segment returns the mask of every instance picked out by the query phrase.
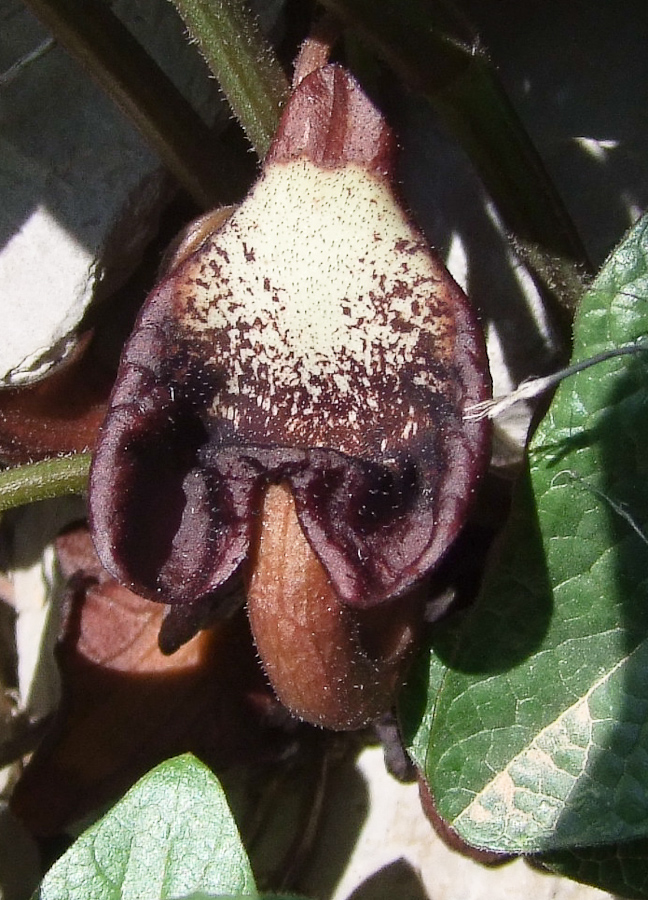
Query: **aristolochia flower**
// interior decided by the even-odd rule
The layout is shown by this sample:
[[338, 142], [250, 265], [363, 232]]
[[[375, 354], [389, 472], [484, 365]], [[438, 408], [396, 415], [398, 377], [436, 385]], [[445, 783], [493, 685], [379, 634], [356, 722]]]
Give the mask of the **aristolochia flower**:
[[190, 611], [210, 607], [242, 572], [247, 583], [249, 617], [262, 661], [280, 698], [301, 717], [337, 728], [358, 727], [389, 707], [421, 609], [417, 589], [460, 530], [487, 453], [487, 425], [463, 419], [463, 409], [489, 396], [489, 382], [481, 332], [467, 300], [402, 208], [392, 185], [393, 134], [346, 70], [331, 64], [305, 77], [291, 98], [259, 179], [240, 207], [154, 289], [127, 344], [92, 471], [91, 509], [95, 543], [106, 568], [138, 593], [174, 606], [177, 623]]

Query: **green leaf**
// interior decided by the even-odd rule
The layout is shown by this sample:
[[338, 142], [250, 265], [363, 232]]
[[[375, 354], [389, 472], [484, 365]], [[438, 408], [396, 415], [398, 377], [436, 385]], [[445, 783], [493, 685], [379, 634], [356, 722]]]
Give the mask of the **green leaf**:
[[165, 762], [143, 777], [106, 816], [84, 833], [48, 873], [36, 895], [36, 900], [156, 900], [160, 898], [181, 898], [198, 893], [257, 896], [250, 865], [221, 787], [212, 773], [192, 756], [186, 755]]
[[419, 653], [410, 670], [406, 687], [399, 696], [399, 715], [404, 738], [409, 754], [416, 765], [421, 771], [425, 771], [427, 755], [434, 718], [437, 699], [442, 688], [447, 669], [438, 654], [434, 652]]
[[642, 839], [625, 843], [607, 846], [558, 851], [537, 858], [537, 862], [544, 868], [556, 873], [579, 881], [631, 900], [645, 900], [648, 896], [648, 840]]
[[[648, 836], [648, 494], [648, 355], [640, 353], [609, 359], [564, 381], [530, 446], [528, 475], [519, 484], [511, 517], [474, 609], [457, 625], [440, 628], [434, 640], [434, 691], [417, 731], [405, 716], [414, 757], [425, 758], [425, 770], [440, 814], [471, 844], [499, 851], [527, 853], [632, 840]], [[648, 217], [634, 226], [583, 300], [575, 326], [574, 362], [648, 335]]]

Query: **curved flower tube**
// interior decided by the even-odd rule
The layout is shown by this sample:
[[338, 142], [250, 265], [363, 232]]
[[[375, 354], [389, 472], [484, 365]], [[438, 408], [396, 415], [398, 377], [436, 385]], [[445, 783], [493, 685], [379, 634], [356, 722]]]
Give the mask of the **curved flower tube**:
[[[350, 75], [338, 65], [327, 65], [305, 77], [290, 100], [258, 181], [240, 207], [187, 258], [172, 269], [147, 300], [124, 355], [92, 469], [90, 503], [95, 544], [106, 568], [135, 592], [164, 603], [198, 609], [213, 602], [245, 569], [250, 617], [261, 658], [279, 696], [301, 717], [336, 728], [359, 727], [389, 706], [421, 612], [416, 590], [461, 529], [488, 452], [488, 424], [464, 420], [463, 409], [489, 397], [490, 387], [482, 334], [469, 302], [401, 207], [393, 187], [394, 140], [390, 129]], [[338, 697], [331, 710], [321, 702], [322, 693]], [[291, 640], [283, 640], [281, 621], [291, 622]], [[292, 689], [299, 679], [311, 683], [306, 691]], [[319, 659], [313, 679], [307, 670]]]

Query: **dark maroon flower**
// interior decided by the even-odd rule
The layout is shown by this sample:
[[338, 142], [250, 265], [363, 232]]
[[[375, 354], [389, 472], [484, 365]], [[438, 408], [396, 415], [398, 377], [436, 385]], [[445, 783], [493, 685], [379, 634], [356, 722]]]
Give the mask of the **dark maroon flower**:
[[[481, 331], [467, 300], [400, 205], [393, 188], [394, 139], [383, 119], [345, 69], [330, 64], [305, 77], [292, 96], [258, 181], [239, 209], [166, 277], [148, 299], [125, 352], [91, 473], [91, 511], [96, 546], [106, 567], [134, 591], [169, 604], [210, 605], [234, 577], [247, 570], [250, 616], [262, 660], [280, 697], [301, 716], [336, 727], [356, 727], [385, 709], [395, 688], [420, 605], [413, 592], [443, 554], [463, 524], [487, 451], [487, 425], [463, 419], [463, 409], [489, 396], [489, 381]], [[338, 713], [284, 686], [300, 680], [310, 685], [305, 693], [343, 697], [347, 712]], [[348, 660], [365, 659], [359, 673]]]

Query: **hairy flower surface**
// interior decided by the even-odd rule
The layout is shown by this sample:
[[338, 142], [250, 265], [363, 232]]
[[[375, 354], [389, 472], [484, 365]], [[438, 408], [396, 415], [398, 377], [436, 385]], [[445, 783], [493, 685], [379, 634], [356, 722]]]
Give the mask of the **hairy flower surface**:
[[[394, 139], [383, 119], [345, 69], [329, 64], [306, 77], [295, 90], [257, 183], [240, 207], [186, 259], [177, 265], [150, 296], [125, 351], [91, 476], [91, 511], [96, 546], [106, 567], [133, 590], [168, 604], [208, 605], [244, 569], [248, 585], [250, 616], [260, 655], [281, 698], [301, 716], [336, 727], [354, 727], [382, 712], [396, 686], [421, 603], [412, 594], [461, 529], [487, 453], [487, 424], [463, 420], [463, 409], [489, 396], [489, 382], [481, 332], [467, 300], [401, 206], [393, 186]], [[306, 663], [301, 679], [320, 680], [320, 692], [354, 708], [347, 716], [312, 709], [317, 704], [287, 696]]]

